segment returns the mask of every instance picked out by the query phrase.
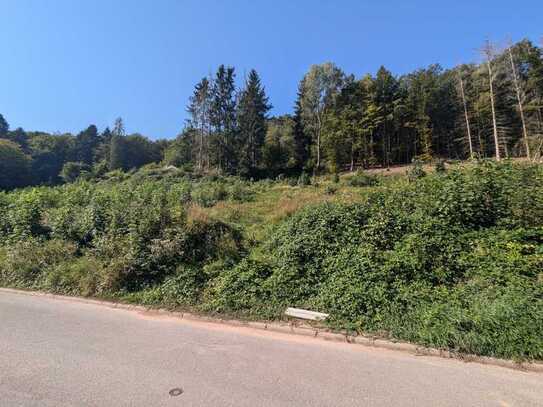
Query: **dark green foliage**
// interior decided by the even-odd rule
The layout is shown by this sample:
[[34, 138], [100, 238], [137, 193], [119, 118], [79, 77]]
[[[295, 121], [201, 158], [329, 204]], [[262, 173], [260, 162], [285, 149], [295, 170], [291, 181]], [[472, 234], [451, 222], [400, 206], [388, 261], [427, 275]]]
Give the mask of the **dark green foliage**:
[[337, 186], [332, 184], [333, 185], [327, 185], [325, 191], [326, 194], [330, 195], [334, 195], [337, 191], [338, 190]]
[[434, 163], [434, 169], [436, 173], [440, 173], [441, 174], [446, 172], [446, 168], [445, 161], [442, 159], [437, 159]]
[[300, 186], [306, 186], [311, 185], [311, 180], [310, 176], [305, 172], [302, 172], [298, 180], [297, 184]]
[[366, 174], [363, 170], [359, 170], [351, 177], [350, 177], [348, 181], [349, 185], [356, 187], [364, 187], [373, 186], [377, 185], [379, 181], [378, 181], [377, 177]]
[[95, 151], [101, 143], [98, 133], [98, 131], [95, 125], [90, 125], [88, 128], [78, 134], [75, 139], [74, 153], [74, 157], [76, 161], [81, 162], [87, 165], [91, 165], [94, 159]]
[[417, 159], [414, 159], [410, 169], [409, 167], [406, 174], [409, 181], [412, 182], [416, 181], [418, 179], [426, 176], [426, 172], [424, 170], [423, 166], [423, 162]]
[[44, 133], [32, 133], [28, 143], [32, 159], [32, 184], [53, 184], [60, 183], [61, 179], [59, 175], [65, 162], [74, 161], [73, 156], [73, 151], [74, 141], [73, 136], [67, 135], [55, 136]]
[[25, 186], [28, 182], [30, 178], [30, 166], [31, 164], [30, 157], [24, 154], [20, 147], [16, 144], [10, 141], [0, 139], [0, 190], [5, 189], [7, 190]]
[[[75, 136], [70, 134], [54, 135], [42, 132], [25, 132], [21, 127], [10, 132], [6, 122], [0, 137], [2, 148], [1, 166], [5, 166], [0, 173], [0, 177], [10, 178], [10, 183], [0, 180], [0, 190], [31, 185], [53, 185], [65, 182], [72, 182], [81, 174], [87, 179], [103, 178], [108, 169], [121, 169], [125, 171], [141, 167], [147, 164], [161, 161], [168, 142], [162, 141], [151, 141], [139, 134], [125, 135], [122, 120], [118, 119], [112, 133], [107, 127], [101, 134], [93, 124]], [[12, 151], [8, 155], [6, 143], [10, 143]], [[18, 151], [18, 155], [12, 152]]]
[[220, 65], [216, 73], [211, 90], [210, 123], [214, 130], [214, 139], [213, 158], [214, 163], [219, 170], [230, 174], [236, 171], [238, 158], [237, 151], [239, 147], [236, 138], [236, 111], [235, 88], [235, 69], [232, 67], [227, 67]]
[[2, 114], [0, 114], [0, 138], [6, 138], [9, 130], [9, 125]]
[[79, 177], [85, 173], [88, 173], [89, 167], [85, 163], [79, 162], [67, 162], [63, 167], [60, 173], [60, 177], [67, 183], [75, 182]]
[[310, 156], [311, 138], [304, 126], [302, 116], [302, 100], [304, 97], [304, 84], [302, 79], [298, 87], [297, 98], [295, 103], [293, 119], [294, 124], [293, 129], [293, 140], [294, 148], [293, 161], [294, 167], [300, 170], [307, 168]]
[[109, 150], [109, 170], [113, 170], [122, 169], [126, 167], [125, 160], [126, 151], [126, 146], [124, 141], [124, 137], [114, 135], [111, 139]]
[[109, 150], [109, 169], [113, 170], [117, 169], [128, 170], [141, 167], [147, 164], [160, 161], [162, 157], [158, 144], [153, 143], [143, 136], [138, 134], [134, 134], [127, 136], [122, 136], [114, 134], [111, 140], [111, 144]]
[[241, 151], [239, 164], [241, 173], [249, 175], [253, 173], [261, 163], [262, 157], [262, 149], [266, 135], [267, 123], [267, 114], [271, 107], [267, 96], [256, 71], [251, 69], [246, 85], [239, 96], [237, 111], [237, 118], [239, 134], [239, 141], [241, 144]]

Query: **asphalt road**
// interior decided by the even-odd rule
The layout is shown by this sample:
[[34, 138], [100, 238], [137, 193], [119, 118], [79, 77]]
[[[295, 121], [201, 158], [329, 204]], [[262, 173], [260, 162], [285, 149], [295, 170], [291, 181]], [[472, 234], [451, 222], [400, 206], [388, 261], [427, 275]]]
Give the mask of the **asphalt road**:
[[[433, 406], [543, 406], [543, 375], [432, 357], [416, 356], [403, 353], [254, 330], [147, 316], [135, 312], [63, 300], [0, 292], [0, 406], [236, 406]], [[182, 395], [170, 396], [169, 390], [182, 387]]]

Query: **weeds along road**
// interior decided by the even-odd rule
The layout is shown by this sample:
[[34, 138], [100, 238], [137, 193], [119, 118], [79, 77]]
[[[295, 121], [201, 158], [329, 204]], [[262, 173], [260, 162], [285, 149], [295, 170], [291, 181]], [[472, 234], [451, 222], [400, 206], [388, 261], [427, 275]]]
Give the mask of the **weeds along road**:
[[432, 357], [418, 357], [402, 353], [253, 330], [146, 316], [135, 312], [55, 299], [0, 292], [0, 406], [9, 406], [280, 406], [543, 406], [543, 375]]

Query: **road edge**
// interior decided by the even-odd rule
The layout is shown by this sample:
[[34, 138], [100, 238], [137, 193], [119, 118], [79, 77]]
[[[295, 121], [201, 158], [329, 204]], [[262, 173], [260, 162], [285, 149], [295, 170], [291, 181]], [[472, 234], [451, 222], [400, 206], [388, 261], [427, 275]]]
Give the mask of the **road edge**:
[[535, 362], [517, 362], [512, 360], [500, 359], [492, 357], [460, 354], [446, 350], [426, 347], [405, 342], [389, 340], [358, 335], [353, 335], [347, 332], [336, 332], [326, 328], [321, 328], [302, 324], [295, 322], [282, 322], [272, 321], [264, 322], [217, 318], [185, 312], [173, 311], [162, 308], [156, 308], [105, 300], [55, 294], [43, 292], [0, 287], [0, 292], [43, 297], [61, 300], [102, 306], [106, 307], [159, 315], [190, 321], [211, 323], [223, 325], [296, 335], [308, 336], [327, 341], [341, 342], [350, 344], [410, 353], [416, 356], [430, 356], [454, 359], [486, 365], [501, 367], [529, 372], [543, 373], [543, 363]]

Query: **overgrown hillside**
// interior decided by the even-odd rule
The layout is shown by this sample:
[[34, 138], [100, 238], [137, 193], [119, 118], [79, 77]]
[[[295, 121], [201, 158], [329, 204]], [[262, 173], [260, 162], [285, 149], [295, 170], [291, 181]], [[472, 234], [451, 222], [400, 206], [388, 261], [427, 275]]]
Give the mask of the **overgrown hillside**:
[[250, 182], [234, 178], [189, 176], [174, 168], [148, 167], [130, 175], [120, 172], [109, 173], [102, 182], [80, 182], [57, 187], [31, 188], [0, 194], [0, 285], [43, 290], [65, 294], [118, 298], [128, 301], [257, 319], [279, 319], [286, 306], [306, 307], [331, 314], [330, 325], [462, 352], [520, 359], [543, 359], [543, 167], [532, 164], [482, 162], [425, 175], [421, 168], [413, 168], [408, 176], [376, 177], [361, 173], [337, 177]]

